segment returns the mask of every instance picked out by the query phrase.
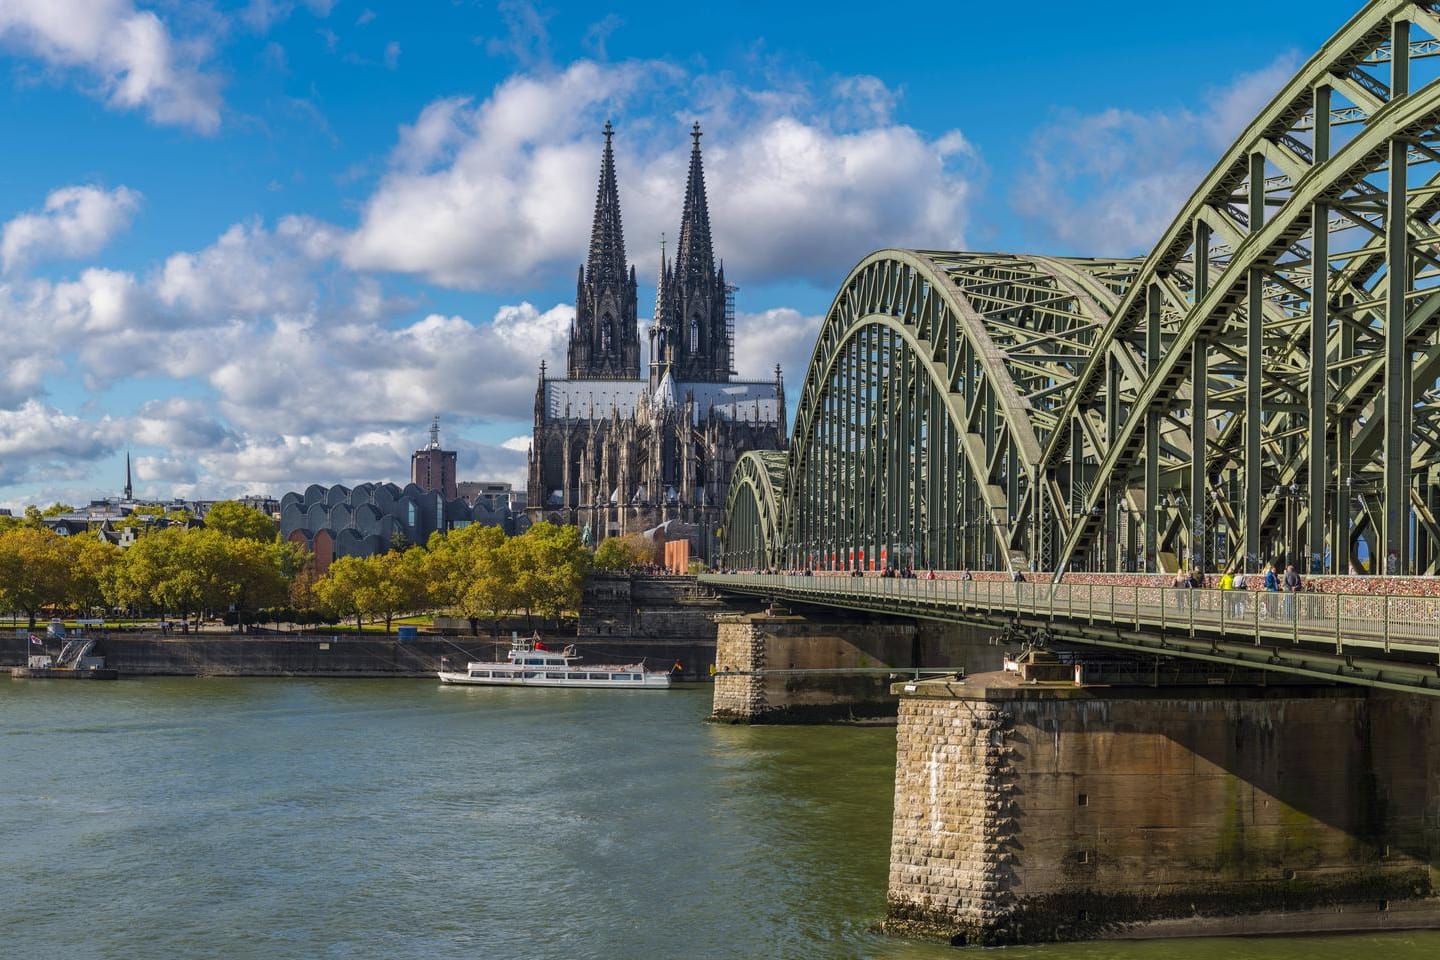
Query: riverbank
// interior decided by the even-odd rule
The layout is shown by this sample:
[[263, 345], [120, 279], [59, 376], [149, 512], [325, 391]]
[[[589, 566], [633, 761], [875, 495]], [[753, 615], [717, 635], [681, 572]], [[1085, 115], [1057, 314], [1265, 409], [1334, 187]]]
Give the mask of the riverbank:
[[[191, 676], [413, 678], [434, 677], [445, 659], [452, 668], [470, 660], [504, 660], [509, 641], [493, 642], [489, 638], [423, 636], [403, 643], [394, 638], [337, 634], [275, 635], [209, 635], [113, 634], [98, 640], [95, 654], [106, 657], [106, 665], [123, 676]], [[579, 641], [576, 648], [585, 662], [644, 662], [656, 670], [680, 664], [677, 680], [708, 681], [716, 650], [712, 639], [634, 640], [607, 637], [604, 641]], [[19, 666], [26, 662], [28, 640], [16, 637], [0, 638], [0, 667]]]

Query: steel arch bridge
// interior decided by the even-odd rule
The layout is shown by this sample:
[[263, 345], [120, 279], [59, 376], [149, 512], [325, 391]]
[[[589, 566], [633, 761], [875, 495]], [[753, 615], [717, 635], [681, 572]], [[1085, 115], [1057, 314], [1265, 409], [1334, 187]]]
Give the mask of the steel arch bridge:
[[802, 387], [789, 454], [747, 454], [730, 489], [721, 560], [726, 566], [842, 569], [902, 564], [941, 569], [1150, 571], [1247, 566], [1283, 557], [1309, 570], [1440, 573], [1440, 7], [1440, 3], [1373, 0], [1321, 49], [1248, 126], [1188, 199], [1149, 256], [1127, 260], [886, 249], [872, 254], [851, 270], [827, 313]]

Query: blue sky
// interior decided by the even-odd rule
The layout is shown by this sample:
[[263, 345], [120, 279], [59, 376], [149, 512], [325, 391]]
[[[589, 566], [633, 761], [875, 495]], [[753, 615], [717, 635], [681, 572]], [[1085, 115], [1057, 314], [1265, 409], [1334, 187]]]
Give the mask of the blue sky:
[[115, 493], [127, 447], [136, 455], [139, 493], [212, 497], [283, 490], [310, 483], [402, 478], [432, 413], [440, 415], [465, 477], [521, 480], [536, 362], [560, 357], [593, 200], [601, 124], [613, 118], [629, 254], [649, 287], [661, 232], [677, 229], [690, 121], [702, 121], [716, 248], [739, 292], [741, 373], [761, 376], [778, 360], [798, 380], [820, 315], [853, 262], [879, 246], [924, 246], [1108, 255], [1141, 253], [1241, 126], [1359, 6], [1311, 0], [1301, 16], [1265, 17], [1263, 32], [1239, 29], [1255, 4], [1224, 0], [1198, 5], [1032, 3], [1030, 22], [1016, 24], [1011, 5], [590, 4], [319, 0], [0, 0], [0, 123], [6, 145], [0, 170], [0, 506]]

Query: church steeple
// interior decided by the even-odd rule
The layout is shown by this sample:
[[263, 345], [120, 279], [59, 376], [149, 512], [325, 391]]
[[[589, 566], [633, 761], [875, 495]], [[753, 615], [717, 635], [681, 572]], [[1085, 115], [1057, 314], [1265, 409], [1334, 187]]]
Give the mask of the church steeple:
[[652, 348], [657, 341], [664, 346], [659, 357], [652, 356], [652, 371], [658, 363], [672, 362], [683, 381], [728, 381], [730, 374], [730, 363], [733, 350], [727, 318], [726, 288], [723, 271], [717, 271], [712, 241], [700, 141], [702, 134], [698, 121], [691, 127], [692, 147], [680, 230], [673, 269], [667, 273], [662, 268], [661, 287], [657, 301], [664, 313], [656, 319], [657, 333], [652, 334]]
[[676, 273], [683, 282], [695, 284], [714, 281], [715, 266], [700, 144], [702, 133], [697, 121], [692, 128], [692, 149], [676, 257]]
[[639, 341], [637, 323], [636, 284], [633, 267], [627, 267], [612, 141], [614, 128], [607, 120], [603, 133], [605, 139], [587, 263], [581, 268], [577, 284], [576, 317], [571, 329], [568, 353], [568, 376], [573, 379], [635, 379], [639, 377]]
[[124, 492], [124, 499], [126, 502], [133, 500], [133, 488], [132, 483], [131, 460], [130, 452], [127, 449], [126, 458], [126, 464]]

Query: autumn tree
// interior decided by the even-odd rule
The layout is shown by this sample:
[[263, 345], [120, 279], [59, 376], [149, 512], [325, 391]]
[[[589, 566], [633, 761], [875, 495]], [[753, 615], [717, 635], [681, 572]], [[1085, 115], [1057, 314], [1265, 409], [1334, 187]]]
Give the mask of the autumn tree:
[[205, 515], [204, 522], [207, 529], [212, 529], [234, 539], [243, 539], [267, 542], [275, 540], [277, 535], [277, 526], [273, 519], [264, 513], [236, 501], [222, 501], [211, 506]]
[[71, 564], [73, 553], [64, 538], [44, 529], [22, 526], [0, 533], [0, 606], [23, 613], [27, 616], [30, 628], [34, 630], [39, 612], [45, 607], [65, 603], [71, 592]]
[[603, 541], [596, 550], [592, 561], [595, 569], [612, 572], [617, 572], [627, 570], [656, 561], [656, 544], [642, 534], [631, 534], [623, 537], [610, 537]]
[[572, 525], [559, 526], [543, 521], [534, 525], [522, 535], [508, 540], [504, 546], [513, 570], [518, 605], [528, 613], [537, 612], [547, 618], [557, 618], [567, 610], [577, 610], [580, 604], [583, 582], [589, 567], [590, 554], [582, 545], [579, 531]]
[[325, 575], [316, 581], [313, 588], [314, 593], [326, 609], [341, 619], [354, 619], [357, 631], [363, 629], [363, 617], [367, 611], [362, 604], [362, 594], [372, 586], [371, 582], [376, 571], [373, 567], [365, 563], [364, 558], [345, 556], [334, 559]]
[[432, 535], [425, 563], [434, 602], [452, 609], [469, 620], [472, 634], [478, 634], [478, 623], [483, 619], [492, 621], [498, 630], [498, 621], [517, 607], [516, 573], [513, 567], [514, 552], [505, 550], [507, 539], [502, 529], [497, 526], [472, 525], [446, 534]]

